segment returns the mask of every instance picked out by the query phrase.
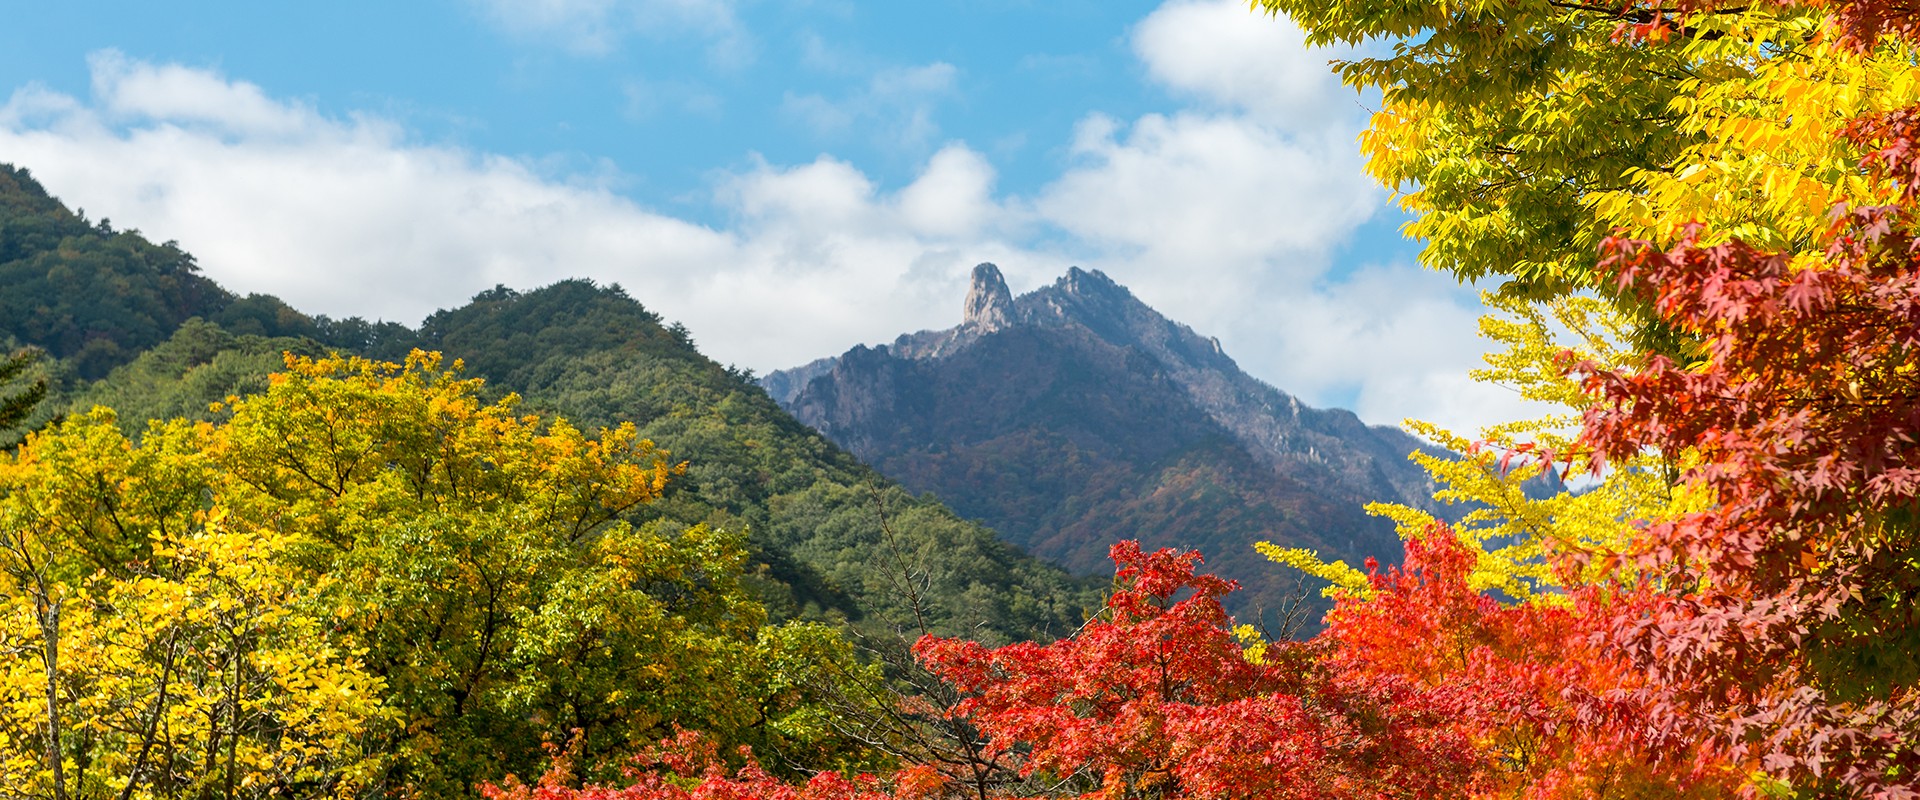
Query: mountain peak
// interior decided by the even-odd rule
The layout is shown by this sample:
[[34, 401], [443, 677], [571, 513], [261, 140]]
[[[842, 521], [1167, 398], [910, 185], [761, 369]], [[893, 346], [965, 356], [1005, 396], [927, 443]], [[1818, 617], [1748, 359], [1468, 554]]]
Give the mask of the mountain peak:
[[1082, 296], [1119, 294], [1131, 296], [1129, 292], [1103, 272], [1097, 269], [1090, 271], [1084, 270], [1077, 266], [1069, 267], [1066, 274], [1055, 283], [1057, 287], [1068, 293]]
[[971, 284], [964, 302], [963, 315], [963, 325], [984, 334], [1009, 327], [1013, 323], [1013, 298], [1003, 276], [995, 264], [982, 262], [973, 269]]
[[1382, 499], [1429, 509], [1430, 485], [1424, 472], [1405, 458], [1422, 444], [1395, 428], [1371, 428], [1347, 411], [1317, 410], [1243, 372], [1214, 340], [1169, 319], [1101, 271], [1073, 267], [1050, 284], [1013, 298], [997, 266], [975, 266], [961, 326], [902, 335], [887, 347], [856, 350], [763, 378], [763, 385], [798, 418], [917, 491], [932, 492], [1037, 554], [1089, 572], [1102, 568], [1111, 539], [1137, 535], [1148, 547], [1201, 548], [1221, 574], [1242, 580], [1249, 590], [1237, 602], [1278, 608], [1290, 590], [1251, 546], [1261, 540], [1313, 548], [1350, 562], [1392, 556], [1399, 544], [1390, 524], [1364, 514], [1363, 502]]

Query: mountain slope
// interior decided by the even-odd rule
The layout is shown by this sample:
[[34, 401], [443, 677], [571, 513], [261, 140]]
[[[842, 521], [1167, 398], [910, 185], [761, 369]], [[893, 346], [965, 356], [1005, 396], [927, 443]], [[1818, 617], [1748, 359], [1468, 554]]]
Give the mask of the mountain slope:
[[661, 520], [684, 527], [703, 522], [749, 532], [759, 570], [749, 580], [776, 617], [838, 618], [875, 632], [914, 630], [923, 618], [934, 631], [993, 641], [1057, 637], [1078, 626], [1099, 601], [1099, 587], [1029, 557], [932, 500], [913, 497], [785, 413], [751, 380], [702, 356], [680, 326], [668, 326], [619, 288], [571, 280], [524, 294], [501, 288], [483, 293], [465, 307], [437, 313], [417, 331], [395, 324], [309, 317], [268, 296], [238, 297], [198, 273], [190, 256], [172, 245], [154, 245], [136, 233], [88, 223], [53, 199], [24, 171], [0, 164], [0, 273], [9, 289], [0, 295], [0, 345], [36, 345], [51, 351], [59, 391], [42, 405], [47, 414], [105, 403], [120, 410], [123, 427], [137, 434], [151, 417], [208, 418], [214, 401], [261, 390], [286, 351], [312, 356], [333, 350], [398, 360], [415, 346], [444, 350], [499, 394], [518, 392], [529, 409], [563, 416], [586, 428], [629, 422], [691, 467], [660, 502], [641, 510], [636, 521]]
[[535, 409], [559, 413], [587, 427], [633, 421], [646, 436], [690, 463], [689, 471], [650, 512], [681, 522], [747, 526], [774, 579], [791, 590], [791, 603], [873, 615], [872, 623], [910, 629], [915, 621], [908, 594], [927, 597], [924, 615], [938, 631], [1003, 640], [1063, 634], [1079, 624], [1084, 611], [1097, 603], [1097, 591], [999, 541], [992, 532], [965, 521], [933, 501], [913, 497], [785, 413], [751, 380], [700, 355], [682, 329], [666, 326], [617, 287], [598, 287], [587, 281], [566, 281], [525, 294], [496, 288], [464, 307], [435, 314], [421, 328], [419, 346], [460, 358], [497, 388], [521, 393]]
[[1339, 558], [1388, 560], [1400, 550], [1390, 524], [1364, 514], [1363, 503], [1383, 499], [1430, 507], [1429, 479], [1405, 457], [1423, 444], [1398, 429], [1367, 426], [1347, 411], [1313, 409], [1240, 371], [1215, 342], [1165, 318], [1100, 273], [1072, 269], [1056, 283], [1014, 299], [993, 264], [977, 267], [960, 327], [907, 335], [886, 346], [854, 350], [764, 378], [763, 383], [792, 413], [911, 489], [930, 493], [1037, 554], [1090, 574], [1103, 570], [1106, 546], [1120, 538], [1138, 538], [1151, 546], [1197, 547], [1218, 571], [1245, 584], [1239, 610], [1285, 606], [1295, 587], [1289, 574], [1254, 553], [1255, 540], [1310, 547]]
[[115, 230], [105, 217], [96, 223], [66, 208], [24, 170], [0, 162], [0, 287], [0, 339], [38, 346], [50, 352], [82, 379], [95, 379], [167, 339], [188, 318], [201, 317], [237, 334], [305, 337], [336, 346], [357, 347], [400, 330], [400, 326], [305, 316], [271, 295], [236, 295], [200, 274], [192, 256], [171, 243], [154, 244], [132, 230]]

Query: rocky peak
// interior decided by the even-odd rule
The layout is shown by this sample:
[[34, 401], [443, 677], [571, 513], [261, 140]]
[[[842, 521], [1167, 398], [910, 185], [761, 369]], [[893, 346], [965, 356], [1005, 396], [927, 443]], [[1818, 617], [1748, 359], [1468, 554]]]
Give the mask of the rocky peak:
[[1087, 271], [1075, 266], [1070, 268], [1057, 284], [1068, 293], [1082, 296], [1099, 295], [1124, 294], [1130, 296], [1129, 292], [1100, 270]]
[[997, 331], [1011, 326], [1013, 319], [1013, 298], [998, 267], [991, 263], [981, 263], [974, 268], [970, 288], [964, 302], [962, 325], [982, 333]]
[[1430, 481], [1405, 455], [1423, 445], [1400, 430], [1368, 427], [1348, 411], [1315, 409], [1241, 371], [1218, 342], [1164, 316], [1101, 271], [1074, 267], [1050, 284], [1013, 298], [997, 266], [975, 267], [961, 326], [903, 335], [885, 349], [857, 348], [830, 362], [813, 364], [761, 379], [795, 415], [888, 474], [905, 476], [910, 487], [946, 498], [964, 515], [988, 521], [1014, 542], [1079, 569], [1100, 570], [1113, 537], [1138, 534], [1153, 547], [1201, 548], [1209, 554], [1209, 565], [1252, 586], [1240, 602], [1277, 608], [1289, 590], [1250, 547], [1256, 538], [1310, 547], [1352, 563], [1399, 552], [1391, 524], [1364, 515], [1363, 501], [1386, 500], [1432, 510]]

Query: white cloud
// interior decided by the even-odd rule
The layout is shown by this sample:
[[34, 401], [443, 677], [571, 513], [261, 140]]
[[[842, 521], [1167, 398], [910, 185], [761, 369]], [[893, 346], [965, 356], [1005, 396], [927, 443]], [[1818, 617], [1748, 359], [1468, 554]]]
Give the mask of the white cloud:
[[1053, 221], [1088, 240], [1138, 250], [1154, 261], [1182, 260], [1194, 265], [1269, 262], [1276, 257], [1322, 253], [1367, 219], [1379, 205], [1380, 193], [1360, 171], [1358, 160], [1344, 148], [1325, 141], [1291, 137], [1243, 117], [1184, 113], [1169, 117], [1147, 114], [1124, 131], [1110, 119], [1095, 117], [1082, 123], [1072, 149], [1085, 163], [1050, 186], [1040, 199], [1040, 209]]
[[629, 37], [638, 36], [658, 41], [670, 37], [690, 34], [703, 37], [711, 60], [723, 66], [737, 66], [750, 62], [755, 54], [752, 40], [739, 21], [732, 0], [474, 0], [493, 23], [512, 33], [529, 38], [552, 41], [580, 55], [603, 55], [618, 49]]
[[938, 135], [939, 129], [933, 118], [936, 105], [957, 93], [959, 70], [950, 63], [936, 62], [924, 65], [882, 69], [872, 74], [865, 85], [834, 100], [820, 94], [787, 94], [783, 99], [782, 112], [823, 138], [840, 139], [858, 129], [883, 148], [911, 152], [925, 150]]
[[[539, 163], [416, 142], [398, 125], [372, 115], [334, 117], [209, 70], [137, 62], [109, 53], [95, 58], [93, 95], [84, 99], [27, 86], [0, 107], [0, 154], [31, 169], [63, 200], [193, 251], [209, 276], [240, 292], [271, 292], [310, 312], [415, 321], [498, 283], [525, 289], [573, 275], [620, 283], [650, 308], [688, 325], [712, 357], [762, 370], [784, 367], [905, 332], [955, 324], [970, 267], [981, 260], [999, 263], [1017, 292], [1050, 282], [1072, 264], [1103, 269], [1170, 316], [1219, 337], [1248, 370], [1317, 404], [1354, 396], [1364, 417], [1381, 423], [1416, 415], [1455, 425], [1483, 421], [1496, 401], [1457, 386], [1481, 348], [1471, 336], [1475, 302], [1444, 280], [1404, 266], [1384, 266], [1343, 279], [1328, 275], [1330, 245], [1350, 237], [1381, 199], [1360, 174], [1340, 114], [1318, 129], [1287, 127], [1257, 114], [1224, 106], [1120, 121], [1089, 117], [1072, 144], [1073, 164], [1030, 198], [1000, 194], [989, 158], [960, 142], [940, 146], [905, 187], [880, 186], [856, 165], [826, 155], [798, 166], [759, 162], [717, 180], [712, 200], [732, 218], [720, 229], [670, 217], [623, 198], [591, 174], [556, 177]], [[866, 91], [875, 96], [923, 97], [952, 87], [954, 68], [938, 64], [873, 79]]]
[[791, 226], [800, 229], [823, 231], [871, 229], [877, 225], [875, 202], [876, 188], [867, 177], [851, 164], [823, 156], [812, 163], [783, 170], [762, 162], [750, 173], [732, 177], [720, 192], [727, 204], [745, 217], [748, 224], [761, 227]]
[[[414, 321], [498, 283], [529, 289], [570, 275], [622, 283], [651, 308], [688, 324], [715, 358], [768, 370], [911, 329], [956, 322], [966, 274], [976, 261], [996, 259], [1054, 273], [1067, 266], [996, 241], [989, 230], [1000, 212], [989, 195], [994, 173], [983, 157], [958, 144], [937, 152], [920, 180], [898, 191], [883, 191], [853, 166], [827, 158], [788, 169], [764, 164], [724, 180], [716, 199], [738, 218], [732, 230], [718, 230], [655, 213], [589, 180], [555, 180], [527, 161], [411, 142], [398, 127], [373, 117], [331, 118], [207, 70], [137, 63], [105, 55], [96, 60], [94, 96], [82, 99], [28, 86], [0, 106], [0, 149], [67, 201], [193, 251], [207, 274], [236, 291], [274, 293], [310, 312]], [[131, 106], [122, 98], [158, 87], [173, 87]], [[226, 114], [208, 97], [244, 100]]]
[[1493, 420], [1517, 418], [1524, 410], [1517, 397], [1503, 389], [1472, 383], [1465, 373], [1481, 365], [1477, 297], [1451, 279], [1407, 263], [1373, 265], [1345, 274], [1333, 274], [1332, 246], [1352, 239], [1386, 199], [1363, 173], [1343, 134], [1289, 135], [1249, 115], [1185, 112], [1169, 117], [1147, 115], [1126, 126], [1098, 116], [1083, 122], [1073, 150], [1083, 161], [1050, 184], [1033, 203], [1039, 217], [1075, 235], [1083, 261], [1098, 266], [1168, 316], [1220, 339], [1245, 370], [1317, 405], [1347, 405], [1370, 422], [1396, 424], [1406, 417], [1425, 419], [1468, 431]]
[[1477, 337], [1477, 319], [1482, 312], [1475, 293], [1446, 276], [1408, 264], [1366, 267], [1337, 282], [1298, 288], [1293, 302], [1281, 302], [1288, 311], [1265, 320], [1276, 346], [1253, 352], [1249, 370], [1284, 376], [1290, 389], [1307, 396], [1354, 395], [1352, 410], [1371, 422], [1396, 424], [1408, 416], [1438, 422], [1470, 436], [1476, 426], [1492, 420], [1517, 419], [1537, 412], [1509, 389], [1471, 381], [1468, 371], [1486, 366], [1479, 356], [1486, 344]]
[[924, 235], [953, 238], [967, 237], [977, 234], [996, 217], [1002, 214], [992, 197], [995, 175], [993, 168], [981, 155], [963, 146], [949, 145], [931, 158], [924, 172], [900, 193], [899, 206], [903, 221], [913, 230]]
[[[1257, 18], [1238, 0], [1170, 0], [1135, 26], [1131, 40], [1150, 77], [1200, 105], [1123, 122], [1096, 114], [1082, 121], [1069, 149], [1075, 164], [1034, 198], [1033, 209], [1046, 221], [1074, 235], [1087, 258], [1172, 317], [1221, 338], [1230, 353], [1251, 372], [1316, 403], [1358, 397], [1370, 419], [1396, 421], [1427, 402], [1388, 388], [1391, 370], [1453, 370], [1480, 351], [1472, 343], [1474, 298], [1449, 291], [1415, 305], [1463, 326], [1468, 346], [1447, 351], [1459, 357], [1402, 361], [1374, 357], [1387, 341], [1341, 325], [1299, 325], [1301, 320], [1372, 320], [1370, 331], [1394, 321], [1372, 306], [1378, 297], [1358, 291], [1349, 279], [1329, 275], [1335, 247], [1350, 240], [1387, 200], [1364, 171], [1353, 138], [1366, 122], [1347, 92], [1327, 70], [1323, 53], [1309, 50], [1288, 21]], [[1418, 274], [1410, 267], [1393, 270], [1404, 287]]]
[[1308, 48], [1298, 27], [1287, 16], [1269, 17], [1254, 14], [1243, 0], [1172, 0], [1154, 11], [1135, 28], [1132, 45], [1154, 79], [1177, 91], [1219, 106], [1252, 112], [1267, 122], [1294, 129], [1315, 129], [1349, 113], [1354, 106], [1353, 93], [1342, 86], [1329, 69], [1328, 60], [1348, 55], [1347, 51]]
[[298, 104], [273, 101], [258, 86], [243, 82], [229, 82], [210, 72], [174, 64], [158, 65], [132, 61], [117, 51], [107, 50], [89, 56], [93, 89], [104, 111], [114, 115], [153, 120], [163, 119], [182, 125], [202, 124], [238, 135], [257, 137], [291, 135], [311, 128], [319, 120], [313, 111]]

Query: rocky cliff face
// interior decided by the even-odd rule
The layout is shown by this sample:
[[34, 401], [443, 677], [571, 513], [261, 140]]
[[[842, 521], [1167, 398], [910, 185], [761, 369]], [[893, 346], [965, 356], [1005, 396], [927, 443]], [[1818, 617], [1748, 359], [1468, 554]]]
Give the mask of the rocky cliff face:
[[915, 491], [932, 492], [962, 513], [984, 521], [1010, 540], [1079, 571], [1104, 571], [1106, 547], [1118, 538], [1139, 538], [1145, 545], [1201, 548], [1214, 569], [1245, 584], [1239, 610], [1279, 606], [1292, 590], [1292, 575], [1253, 552], [1256, 540], [1311, 547], [1353, 563], [1370, 556], [1391, 562], [1400, 552], [1390, 524], [1364, 515], [1363, 503], [1382, 499], [1429, 507], [1430, 481], [1405, 456], [1423, 444], [1396, 428], [1368, 426], [1348, 411], [1314, 409], [1242, 372], [1217, 342], [1161, 315], [1102, 273], [1074, 268], [1054, 284], [1014, 298], [996, 266], [976, 266], [961, 326], [901, 336], [888, 346], [855, 348], [842, 356], [771, 374], [762, 383], [791, 413]]

